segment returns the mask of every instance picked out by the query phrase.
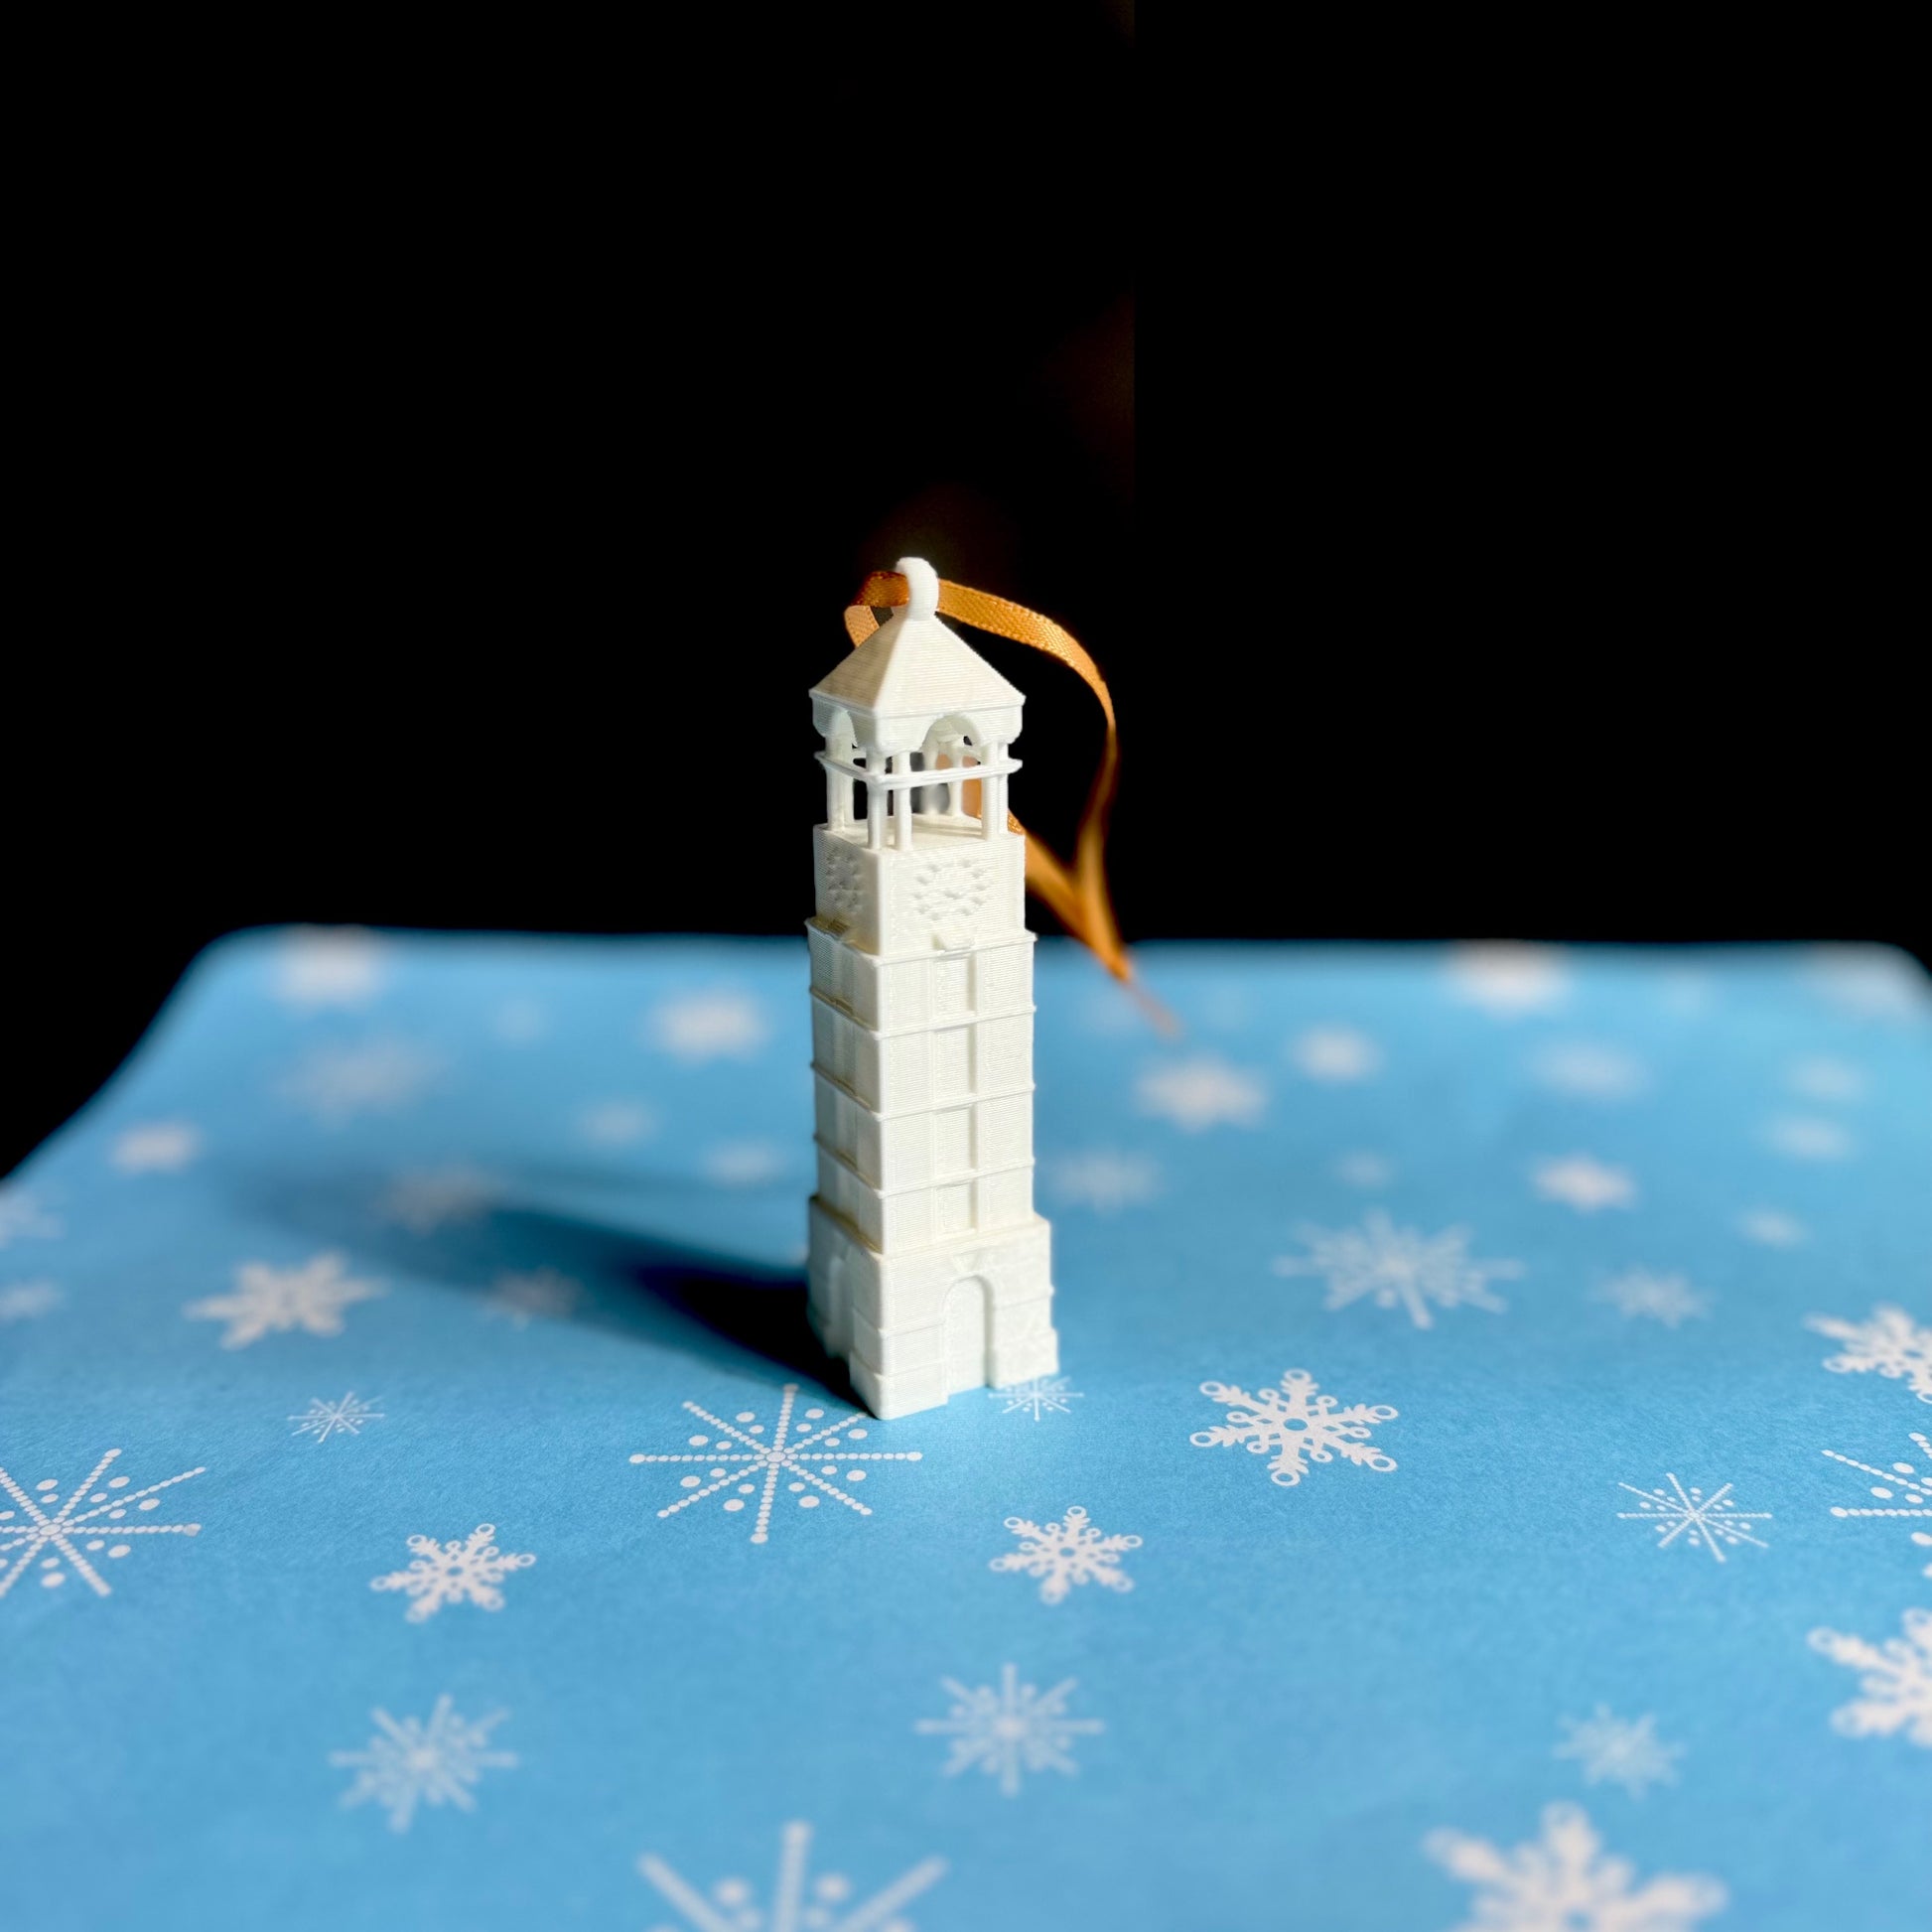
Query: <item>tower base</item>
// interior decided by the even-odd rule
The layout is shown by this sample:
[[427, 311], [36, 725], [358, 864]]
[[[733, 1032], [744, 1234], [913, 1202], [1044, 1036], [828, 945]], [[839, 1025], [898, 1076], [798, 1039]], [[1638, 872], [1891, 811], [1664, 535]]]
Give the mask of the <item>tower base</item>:
[[808, 1314], [824, 1348], [846, 1361], [855, 1391], [878, 1418], [889, 1419], [943, 1405], [954, 1392], [1010, 1384], [1058, 1371], [1057, 1337], [1051, 1323], [1050, 1228], [1037, 1214], [1009, 1231], [971, 1234], [886, 1257], [868, 1246], [815, 1196], [810, 1204]]

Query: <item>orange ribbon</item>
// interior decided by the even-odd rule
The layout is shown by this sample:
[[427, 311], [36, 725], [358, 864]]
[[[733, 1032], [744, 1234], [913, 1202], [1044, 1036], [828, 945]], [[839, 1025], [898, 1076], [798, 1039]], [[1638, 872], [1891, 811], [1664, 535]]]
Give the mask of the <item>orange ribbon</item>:
[[[1089, 947], [1114, 977], [1133, 988], [1134, 972], [1121, 936], [1106, 880], [1104, 858], [1107, 817], [1117, 785], [1118, 734], [1113, 702], [1104, 678], [1088, 652], [1059, 624], [1011, 601], [940, 579], [937, 607], [940, 614], [1052, 655], [1075, 672], [1099, 700], [1106, 722], [1104, 749], [1079, 826], [1073, 864], [1067, 865], [1036, 839], [1009, 812], [1009, 829], [1027, 839], [1026, 876], [1028, 885], [1075, 936]], [[910, 596], [905, 578], [897, 571], [872, 572], [843, 616], [854, 648], [864, 643], [878, 627], [873, 609], [903, 606]], [[1163, 1022], [1167, 1017], [1142, 994], [1143, 1003]]]

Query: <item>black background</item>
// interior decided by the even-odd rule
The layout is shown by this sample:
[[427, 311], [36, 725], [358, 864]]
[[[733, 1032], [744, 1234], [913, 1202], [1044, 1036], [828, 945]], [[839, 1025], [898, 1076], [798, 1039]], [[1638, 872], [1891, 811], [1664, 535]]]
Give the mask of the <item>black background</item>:
[[[198, 948], [226, 929], [285, 920], [429, 927], [793, 932], [808, 907], [808, 830], [823, 801], [804, 692], [845, 649], [838, 613], [866, 571], [906, 553], [1060, 619], [1092, 648], [1116, 689], [1126, 755], [1111, 866], [1127, 935], [1882, 940], [1932, 956], [1924, 891], [1923, 726], [1887, 585], [1910, 528], [1887, 462], [1908, 322], [1894, 253], [1829, 194], [1788, 129], [1735, 161], [1516, 147], [1469, 124], [1399, 156], [1372, 127], [1245, 116], [1253, 153], [1233, 154], [1212, 90], [1143, 115], [1131, 4], [1034, 3], [908, 16], [813, 15], [747, 90], [687, 67], [540, 141], [492, 96], [458, 141], [291, 157], [264, 179], [178, 128], [157, 167], [97, 194], [85, 244], [33, 286], [20, 609], [0, 697], [5, 736], [6, 942], [0, 949], [1, 1172], [111, 1072]], [[1100, 744], [1097, 711], [1070, 675], [1020, 648], [973, 638], [1030, 696], [1015, 808], [1064, 850]], [[686, 88], [705, 111], [655, 124]]]

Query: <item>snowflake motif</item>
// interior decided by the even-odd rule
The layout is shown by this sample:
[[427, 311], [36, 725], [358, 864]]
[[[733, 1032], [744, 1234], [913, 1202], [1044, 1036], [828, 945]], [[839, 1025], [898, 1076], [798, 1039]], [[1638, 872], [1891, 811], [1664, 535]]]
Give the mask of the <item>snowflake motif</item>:
[[393, 1179], [377, 1207], [381, 1218], [419, 1236], [434, 1232], [447, 1225], [475, 1223], [491, 1211], [503, 1199], [504, 1184], [496, 1177], [477, 1168], [456, 1162], [436, 1168], [405, 1171]]
[[1464, 1305], [1501, 1312], [1507, 1305], [1489, 1290], [1489, 1281], [1519, 1277], [1522, 1265], [1512, 1260], [1482, 1261], [1468, 1256], [1469, 1230], [1457, 1226], [1429, 1237], [1396, 1225], [1380, 1208], [1369, 1211], [1360, 1227], [1332, 1231], [1307, 1224], [1297, 1232], [1310, 1250], [1307, 1255], [1277, 1257], [1272, 1270], [1281, 1277], [1325, 1276], [1328, 1292], [1323, 1308], [1334, 1311], [1366, 1297], [1383, 1309], [1404, 1308], [1418, 1328], [1434, 1326], [1431, 1304], [1446, 1310]]
[[1517, 942], [1492, 942], [1459, 946], [1452, 951], [1449, 970], [1457, 997], [1501, 1020], [1553, 1009], [1569, 995], [1568, 977], [1562, 952], [1556, 948]]
[[1337, 1084], [1355, 1082], [1372, 1076], [1382, 1067], [1382, 1051], [1368, 1035], [1345, 1026], [1323, 1026], [1307, 1031], [1290, 1043], [1289, 1057], [1306, 1077], [1318, 1081]]
[[220, 1341], [223, 1348], [245, 1347], [272, 1332], [300, 1330], [323, 1337], [343, 1333], [345, 1308], [385, 1294], [379, 1285], [345, 1277], [345, 1257], [333, 1251], [318, 1256], [299, 1268], [278, 1269], [261, 1262], [243, 1264], [235, 1270], [236, 1286], [233, 1294], [204, 1299], [186, 1306], [184, 1312], [188, 1318], [224, 1320], [229, 1324]]
[[1674, 1014], [1695, 1015], [1708, 1011], [1716, 997], [1716, 989], [1709, 974], [1694, 969], [1674, 968], [1658, 974], [1659, 1002], [1663, 1009]]
[[1758, 1208], [1747, 1211], [1738, 1218], [1737, 1229], [1744, 1237], [1763, 1246], [1786, 1248], [1802, 1244], [1808, 1237], [1808, 1231], [1796, 1218], [1774, 1209]]
[[841, 840], [830, 843], [825, 862], [824, 881], [824, 899], [829, 911], [843, 919], [850, 919], [861, 907], [865, 896], [864, 873], [861, 861]]
[[114, 1562], [129, 1556], [132, 1546], [121, 1539], [141, 1535], [199, 1535], [201, 1524], [124, 1524], [129, 1507], [143, 1513], [158, 1508], [158, 1492], [206, 1472], [201, 1466], [140, 1490], [129, 1490], [127, 1476], [101, 1477], [123, 1451], [110, 1449], [63, 1504], [57, 1501], [58, 1479], [39, 1479], [31, 1495], [4, 1468], [0, 1468], [0, 1486], [20, 1508], [0, 1510], [0, 1563], [12, 1559], [0, 1578], [0, 1597], [4, 1597], [30, 1566], [39, 1561], [41, 1586], [56, 1588], [68, 1580], [63, 1561], [100, 1597], [111, 1593], [109, 1586], [87, 1559], [101, 1553]]
[[1046, 1413], [1071, 1414], [1070, 1401], [1084, 1399], [1083, 1394], [1068, 1387], [1069, 1378], [1063, 1375], [1037, 1377], [985, 1391], [988, 1399], [1003, 1403], [1002, 1414], [1028, 1413], [1035, 1423]]
[[60, 1220], [47, 1213], [34, 1193], [19, 1183], [0, 1183], [0, 1249], [7, 1247], [13, 1240], [25, 1238], [51, 1239], [60, 1236], [64, 1228]]
[[988, 1567], [997, 1572], [1022, 1573], [1042, 1580], [1038, 1596], [1049, 1605], [1063, 1601], [1072, 1587], [1095, 1583], [1118, 1592], [1132, 1589], [1133, 1582], [1118, 1568], [1123, 1555], [1143, 1544], [1139, 1535], [1106, 1535], [1091, 1527], [1085, 1507], [1069, 1505], [1063, 1521], [1051, 1521], [1042, 1526], [1019, 1517], [1005, 1518], [1005, 1527], [1021, 1540], [1021, 1549], [993, 1559]]
[[851, 1426], [861, 1419], [851, 1414], [826, 1421], [824, 1409], [810, 1406], [802, 1412], [800, 1434], [791, 1435], [798, 1384], [782, 1385], [779, 1413], [768, 1444], [757, 1440], [766, 1432], [752, 1411], [740, 1412], [732, 1424], [687, 1400], [681, 1407], [739, 1448], [725, 1450], [711, 1436], [697, 1435], [687, 1439], [694, 1453], [630, 1454], [629, 1462], [636, 1464], [679, 1463], [704, 1465], [705, 1474], [680, 1477], [680, 1486], [690, 1492], [656, 1513], [662, 1521], [729, 1488], [722, 1510], [737, 1515], [756, 1494], [758, 1502], [751, 1542], [766, 1544], [777, 1489], [781, 1480], [803, 1510], [815, 1510], [826, 1495], [864, 1517], [873, 1511], [831, 1480], [845, 1464], [845, 1482], [856, 1485], [868, 1479], [868, 1469], [854, 1465], [922, 1460], [922, 1451], [853, 1451], [844, 1445], [869, 1439], [868, 1428]]
[[734, 1188], [750, 1188], [767, 1185], [782, 1177], [789, 1165], [784, 1151], [770, 1141], [753, 1140], [721, 1144], [708, 1149], [701, 1162], [705, 1177], [715, 1185]]
[[1866, 1076], [1862, 1068], [1850, 1062], [1827, 1055], [1817, 1055], [1795, 1061], [1786, 1069], [1786, 1082], [1792, 1090], [1807, 1099], [1823, 1103], [1851, 1103], [1862, 1099], [1866, 1089]]
[[1575, 1041], [1552, 1044], [1539, 1052], [1531, 1062], [1532, 1077], [1543, 1087], [1571, 1098], [1609, 1102], [1631, 1099], [1645, 1091], [1650, 1084], [1648, 1072], [1641, 1061], [1619, 1048], [1590, 1042]]
[[1621, 1784], [1632, 1798], [1641, 1798], [1648, 1784], [1677, 1782], [1675, 1761], [1684, 1754], [1682, 1746], [1667, 1744], [1655, 1736], [1653, 1715], [1630, 1721], [1617, 1719], [1600, 1703], [1591, 1718], [1584, 1721], [1560, 1720], [1570, 1736], [1556, 1748], [1555, 1756], [1579, 1760], [1587, 1785], [1607, 1781]]
[[1228, 1421], [1189, 1436], [1194, 1448], [1240, 1447], [1255, 1454], [1274, 1453], [1270, 1480], [1281, 1486], [1298, 1486], [1311, 1462], [1326, 1463], [1337, 1453], [1349, 1461], [1384, 1473], [1396, 1469], [1395, 1459], [1367, 1444], [1374, 1426], [1397, 1418], [1392, 1406], [1355, 1404], [1338, 1410], [1336, 1397], [1316, 1393], [1317, 1386], [1307, 1370], [1291, 1369], [1284, 1374], [1280, 1388], [1265, 1386], [1255, 1396], [1236, 1386], [1211, 1381], [1200, 1384], [1200, 1393], [1228, 1408]]
[[1044, 1693], [1019, 1682], [1015, 1664], [1003, 1664], [1001, 1686], [970, 1688], [951, 1678], [940, 1681], [954, 1703], [946, 1719], [919, 1720], [915, 1726], [918, 1733], [952, 1737], [951, 1754], [943, 1769], [948, 1777], [974, 1766], [999, 1779], [1002, 1795], [1018, 1796], [1025, 1773], [1052, 1769], [1071, 1776], [1078, 1770], [1069, 1753], [1074, 1736], [1099, 1733], [1106, 1727], [1099, 1720], [1070, 1718], [1066, 1713], [1066, 1701], [1077, 1683], [1067, 1678]]
[[1725, 1561], [1725, 1547], [1747, 1543], [1762, 1549], [1769, 1547], [1744, 1527], [1747, 1523], [1772, 1520], [1770, 1512], [1741, 1512], [1728, 1497], [1732, 1485], [1726, 1482], [1709, 1497], [1695, 1484], [1687, 1490], [1674, 1474], [1666, 1472], [1670, 1489], [1643, 1490], [1622, 1482], [1618, 1486], [1641, 1499], [1637, 1510], [1617, 1512], [1620, 1520], [1639, 1520], [1659, 1529], [1659, 1550], [1683, 1536], [1686, 1549], [1706, 1548], [1720, 1564]]
[[495, 1277], [491, 1292], [483, 1305], [485, 1317], [507, 1319], [516, 1329], [526, 1328], [532, 1319], [567, 1319], [583, 1296], [583, 1284], [546, 1266], [528, 1273], [503, 1272]]
[[1822, 996], [1842, 1010], [1862, 1019], [1900, 1020], [1915, 1018], [1928, 1010], [1926, 973], [1908, 956], [1889, 947], [1865, 945], [1828, 945], [1812, 948], [1807, 977]]
[[318, 1047], [297, 1064], [283, 1080], [280, 1090], [284, 1098], [312, 1116], [322, 1126], [337, 1130], [363, 1113], [396, 1111], [417, 1101], [436, 1084], [443, 1071], [443, 1061], [429, 1050], [398, 1038]]
[[1424, 1852], [1459, 1881], [1482, 1888], [1473, 1901], [1474, 1915], [1454, 1932], [1693, 1932], [1698, 1921], [1726, 1907], [1727, 1889], [1709, 1875], [1664, 1873], [1639, 1884], [1634, 1869], [1626, 1860], [1602, 1857], [1602, 1842], [1582, 1808], [1561, 1802], [1543, 1809], [1541, 1839], [1506, 1851], [1488, 1841], [1450, 1830], [1434, 1831], [1425, 1841]]
[[1341, 1155], [1332, 1165], [1331, 1173], [1346, 1184], [1364, 1189], [1382, 1188], [1390, 1184], [1395, 1174], [1394, 1165], [1385, 1157], [1370, 1151], [1357, 1150]]
[[313, 1397], [308, 1411], [286, 1418], [295, 1427], [291, 1433], [296, 1436], [311, 1436], [318, 1445], [327, 1441], [333, 1433], [356, 1435], [366, 1423], [386, 1418], [370, 1401], [363, 1401], [350, 1392], [335, 1403]]
[[203, 1143], [201, 1132], [194, 1124], [183, 1120], [168, 1120], [135, 1125], [116, 1136], [109, 1157], [114, 1169], [126, 1173], [172, 1173], [184, 1170], [200, 1156]]
[[366, 1005], [379, 989], [384, 951], [383, 943], [363, 928], [318, 928], [312, 927], [294, 929], [279, 946], [273, 983], [274, 996], [284, 1004], [303, 1010]]
[[1807, 1317], [1806, 1327], [1847, 1344], [1842, 1352], [1824, 1360], [1823, 1366], [1836, 1373], [1863, 1373], [1874, 1371], [1886, 1379], [1906, 1379], [1920, 1401], [1932, 1402], [1932, 1329], [1918, 1328], [1904, 1311], [1894, 1306], [1878, 1305], [1869, 1319], [1863, 1323], [1827, 1316]]
[[419, 1803], [437, 1806], [448, 1803], [470, 1812], [477, 1807], [472, 1791], [485, 1769], [513, 1768], [518, 1762], [515, 1754], [489, 1748], [490, 1731], [508, 1716], [501, 1710], [480, 1720], [466, 1720], [456, 1713], [447, 1693], [438, 1700], [428, 1720], [394, 1719], [378, 1707], [369, 1714], [377, 1728], [362, 1751], [330, 1753], [331, 1764], [358, 1772], [354, 1783], [340, 1801], [345, 1808], [373, 1801], [387, 1811], [391, 1831], [407, 1832]]
[[578, 1114], [578, 1130], [583, 1139], [593, 1146], [615, 1148], [632, 1145], [654, 1134], [659, 1124], [654, 1110], [640, 1101], [614, 1099], [589, 1105]]
[[[1881, 1505], [1903, 1504], [1873, 1508], [1853, 1508], [1834, 1504], [1830, 1512], [1839, 1519], [1859, 1518], [1919, 1519], [1932, 1518], [1932, 1475], [1920, 1475], [1911, 1462], [1896, 1461], [1885, 1471], [1830, 1449], [1822, 1450], [1827, 1457], [1880, 1479], [1868, 1491]], [[1932, 1438], [1914, 1431], [1909, 1438], [1928, 1458], [1932, 1458]], [[1922, 1547], [1932, 1548], [1932, 1534], [1914, 1530], [1911, 1541]], [[1932, 1563], [1926, 1564], [1923, 1574], [1932, 1579]]]
[[749, 1058], [755, 1056], [767, 1040], [771, 1029], [760, 1004], [750, 995], [725, 988], [673, 996], [659, 1003], [642, 1023], [642, 1041], [692, 1065], [720, 1058]]
[[466, 1540], [441, 1543], [423, 1534], [407, 1538], [407, 1547], [416, 1555], [407, 1568], [372, 1580], [369, 1587], [379, 1591], [401, 1590], [414, 1599], [405, 1613], [408, 1621], [424, 1622], [446, 1603], [470, 1601], [488, 1611], [500, 1610], [505, 1600], [498, 1586], [513, 1572], [534, 1566], [535, 1555], [502, 1553], [492, 1542], [496, 1526], [483, 1523]]
[[1540, 1163], [1532, 1174], [1537, 1192], [1546, 1199], [1562, 1202], [1584, 1213], [1592, 1213], [1606, 1207], [1632, 1207], [1638, 1195], [1634, 1179], [1625, 1170], [1600, 1163], [1588, 1155], [1578, 1155]]
[[0, 1287], [0, 1325], [40, 1316], [59, 1305], [63, 1292], [51, 1281], [42, 1280]]
[[1904, 1729], [1913, 1743], [1932, 1749], [1932, 1610], [1909, 1608], [1902, 1615], [1903, 1636], [1890, 1638], [1879, 1644], [1825, 1628], [1810, 1632], [1810, 1647], [1842, 1666], [1865, 1672], [1859, 1685], [1861, 1696], [1833, 1713], [1833, 1726], [1847, 1736], [1889, 1735]]
[[925, 862], [918, 868], [913, 881], [913, 908], [921, 918], [936, 924], [971, 924], [992, 893], [993, 881], [992, 869], [985, 861], [955, 857]]
[[1709, 1317], [1711, 1296], [1693, 1288], [1682, 1274], [1658, 1274], [1641, 1267], [1627, 1270], [1594, 1292], [1594, 1299], [1615, 1307], [1627, 1318], [1650, 1318], [1674, 1329], [1685, 1319]]
[[1814, 1117], [1787, 1116], [1772, 1120], [1764, 1129], [1763, 1138], [1773, 1150], [1789, 1159], [1808, 1162], [1835, 1162], [1849, 1159], [1856, 1150], [1850, 1133], [1838, 1121]]
[[[938, 1882], [947, 1869], [944, 1860], [929, 1857], [863, 1901], [855, 1901], [852, 1880], [837, 1871], [810, 1876], [809, 1858], [813, 1827], [800, 1821], [781, 1827], [777, 1867], [767, 1909], [759, 1906], [753, 1884], [739, 1876], [726, 1877], [703, 1894], [655, 1853], [639, 1858], [637, 1869], [694, 1932], [916, 1932], [911, 1922], [899, 1915], [899, 1909]], [[674, 1928], [653, 1925], [647, 1932], [674, 1932]]]
[[550, 1031], [550, 1016], [541, 1002], [529, 997], [518, 997], [503, 1002], [496, 1010], [491, 1023], [492, 1033], [498, 1040], [511, 1045], [529, 1045], [543, 1038]]
[[1079, 1023], [1083, 1033], [1102, 1037], [1116, 1037], [1140, 1034], [1146, 1023], [1145, 1017], [1118, 983], [1108, 980], [1086, 1000], [1080, 1011]]
[[1046, 1163], [1046, 1177], [1055, 1197], [1106, 1215], [1153, 1198], [1160, 1190], [1160, 1170], [1152, 1158], [1104, 1150], [1056, 1156]]
[[1186, 1132], [1197, 1133], [1219, 1124], [1250, 1126], [1258, 1124], [1268, 1099], [1265, 1087], [1258, 1078], [1212, 1054], [1160, 1064], [1142, 1073], [1136, 1086], [1140, 1112], [1170, 1120]]

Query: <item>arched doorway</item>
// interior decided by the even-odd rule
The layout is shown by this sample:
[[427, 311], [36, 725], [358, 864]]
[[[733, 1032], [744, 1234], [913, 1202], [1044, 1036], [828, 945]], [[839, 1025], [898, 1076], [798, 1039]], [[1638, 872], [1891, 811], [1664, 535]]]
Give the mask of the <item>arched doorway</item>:
[[947, 1389], [949, 1394], [984, 1386], [987, 1374], [988, 1285], [976, 1276], [956, 1281], [948, 1292], [944, 1312]]

